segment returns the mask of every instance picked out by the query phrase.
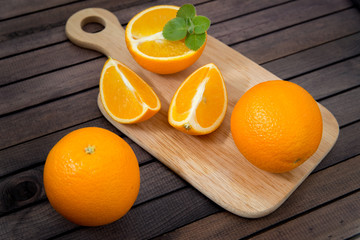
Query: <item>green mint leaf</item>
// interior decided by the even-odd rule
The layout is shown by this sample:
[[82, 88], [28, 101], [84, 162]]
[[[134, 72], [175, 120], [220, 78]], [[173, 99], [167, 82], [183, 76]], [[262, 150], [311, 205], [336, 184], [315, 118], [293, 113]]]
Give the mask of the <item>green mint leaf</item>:
[[190, 49], [194, 51], [198, 50], [205, 42], [206, 38], [206, 33], [201, 33], [203, 34], [189, 34], [185, 40], [185, 45]]
[[191, 4], [185, 4], [180, 7], [175, 18], [166, 23], [163, 29], [163, 35], [165, 39], [172, 41], [176, 41], [181, 40], [185, 38], [185, 45], [190, 49], [194, 51], [198, 50], [206, 41], [206, 32], [209, 28], [211, 23], [207, 17], [203, 16], [196, 16], [196, 11], [195, 7]]
[[195, 16], [192, 20], [192, 21], [194, 25], [194, 30], [195, 34], [201, 34], [206, 32], [209, 28], [211, 23], [209, 19], [207, 17], [203, 16]]
[[184, 4], [184, 5], [180, 7], [180, 8], [177, 12], [177, 13], [176, 17], [180, 17], [185, 19], [189, 18], [191, 19], [196, 16], [196, 12], [195, 7], [191, 4]]
[[185, 19], [179, 17], [175, 17], [177, 18], [172, 19], [166, 23], [166, 24], [163, 29], [163, 34], [164, 38], [168, 40], [175, 41], [180, 40], [186, 37], [188, 29]]

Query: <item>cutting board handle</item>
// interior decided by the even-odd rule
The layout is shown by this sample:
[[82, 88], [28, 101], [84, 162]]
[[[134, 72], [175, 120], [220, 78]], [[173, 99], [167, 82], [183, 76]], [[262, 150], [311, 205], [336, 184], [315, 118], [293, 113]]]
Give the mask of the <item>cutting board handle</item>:
[[[100, 8], [88, 8], [79, 11], [72, 15], [68, 20], [66, 24], [65, 31], [68, 38], [75, 44], [81, 47], [90, 49], [95, 50], [104, 54], [109, 57], [120, 56], [122, 51], [127, 51], [119, 41], [124, 41], [124, 30], [121, 25], [116, 16], [108, 10]], [[94, 33], [90, 33], [83, 30], [83, 26], [90, 23], [96, 23], [101, 24], [104, 28], [102, 31]]]

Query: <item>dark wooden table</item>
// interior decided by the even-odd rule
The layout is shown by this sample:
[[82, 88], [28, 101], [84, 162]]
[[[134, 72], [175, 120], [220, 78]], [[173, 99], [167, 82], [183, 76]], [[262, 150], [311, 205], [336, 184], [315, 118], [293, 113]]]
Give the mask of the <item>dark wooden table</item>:
[[[239, 239], [244, 238], [267, 239], [329, 239], [358, 238], [360, 230], [360, 12], [350, 0], [258, 0], [197, 0], [193, 1], [171, 0], [126, 0], [122, 1], [36, 0], [0, 1], [0, 181], [0, 239], [148, 239], [152, 238], [169, 239]], [[91, 7], [101, 7], [113, 11], [124, 27], [134, 14], [150, 6], [162, 4], [181, 5], [188, 2], [195, 4], [199, 14], [207, 16], [213, 21], [209, 33], [283, 79], [294, 82], [302, 86], [335, 115], [340, 126], [340, 134], [336, 145], [312, 173], [280, 208], [268, 216], [257, 219], [248, 219], [236, 216], [222, 209], [204, 196], [107, 122], [98, 109], [96, 102], [100, 72], [106, 58], [99, 53], [79, 48], [67, 40], [64, 30], [65, 23], [70, 15], [81, 9]], [[44, 162], [51, 147], [63, 136], [71, 131], [87, 126], [97, 126], [111, 130], [129, 142], [138, 157], [141, 173], [141, 189], [135, 205], [125, 217], [110, 225], [92, 228], [81, 227], [67, 221], [52, 209], [46, 197], [43, 187], [42, 175]], [[97, 26], [89, 26], [93, 31]]]

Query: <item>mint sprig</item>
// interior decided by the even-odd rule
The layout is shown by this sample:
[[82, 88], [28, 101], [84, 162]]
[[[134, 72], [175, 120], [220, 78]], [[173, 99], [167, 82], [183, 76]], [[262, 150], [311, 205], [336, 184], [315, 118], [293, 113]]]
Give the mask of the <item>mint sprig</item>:
[[172, 41], [176, 41], [181, 40], [185, 38], [185, 45], [190, 49], [196, 51], [205, 43], [206, 39], [206, 32], [209, 28], [211, 23], [207, 17], [203, 16], [197, 16], [195, 7], [191, 4], [186, 4], [181, 6], [177, 13], [176, 18], [172, 19], [166, 23], [163, 29], [163, 35], [165, 39]]

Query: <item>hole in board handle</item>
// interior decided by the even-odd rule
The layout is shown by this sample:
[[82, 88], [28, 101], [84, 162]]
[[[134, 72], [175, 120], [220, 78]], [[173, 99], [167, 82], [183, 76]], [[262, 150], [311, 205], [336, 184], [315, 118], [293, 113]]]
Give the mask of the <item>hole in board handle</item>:
[[100, 32], [104, 30], [106, 26], [105, 20], [101, 18], [96, 16], [90, 16], [92, 17], [88, 17], [82, 20], [81, 25], [82, 30], [88, 33], [96, 33]]

